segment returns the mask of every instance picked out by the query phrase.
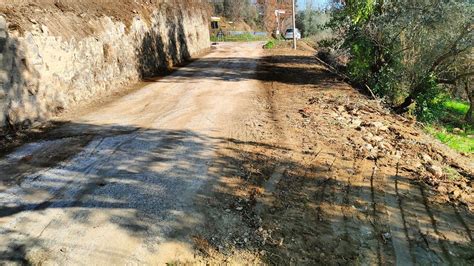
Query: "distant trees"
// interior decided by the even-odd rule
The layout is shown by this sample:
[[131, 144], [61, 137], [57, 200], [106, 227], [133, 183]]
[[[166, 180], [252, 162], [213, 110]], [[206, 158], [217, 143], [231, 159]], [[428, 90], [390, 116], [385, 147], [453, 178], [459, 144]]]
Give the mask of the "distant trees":
[[255, 5], [251, 4], [251, 0], [212, 0], [211, 2], [214, 8], [214, 14], [220, 16], [221, 16], [233, 21], [237, 21], [241, 20], [251, 25], [256, 26], [258, 19], [258, 13]]
[[330, 20], [330, 15], [326, 11], [322, 10], [317, 10], [308, 8], [304, 10], [297, 13], [296, 20], [296, 27], [300, 30], [304, 37], [313, 36], [320, 33], [324, 30], [324, 25]]
[[287, 11], [280, 16], [281, 27], [280, 30], [284, 30], [291, 25], [291, 12], [292, 8], [291, 6], [292, 0], [209, 0], [214, 10], [214, 15], [221, 16], [233, 21], [244, 21], [251, 26], [255, 28], [259, 28], [272, 33], [277, 27], [277, 23], [274, 11], [278, 9]]
[[[403, 0], [399, 1], [351, 0], [333, 2], [332, 19], [328, 25], [337, 36], [327, 44], [333, 48], [346, 51], [349, 55], [348, 73], [355, 81], [369, 85], [377, 94], [382, 96], [394, 105], [396, 111], [402, 113], [407, 111], [409, 106], [415, 103], [415, 113], [422, 119], [435, 119], [437, 105], [449, 86], [464, 86], [472, 97], [473, 57], [474, 4], [469, 0]], [[472, 102], [471, 109], [466, 118], [472, 120]]]

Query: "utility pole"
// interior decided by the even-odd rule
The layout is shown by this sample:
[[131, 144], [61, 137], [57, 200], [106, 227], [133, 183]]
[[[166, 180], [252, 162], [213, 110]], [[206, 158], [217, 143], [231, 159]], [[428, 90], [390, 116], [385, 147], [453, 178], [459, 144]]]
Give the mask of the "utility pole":
[[292, 14], [293, 32], [293, 49], [295, 50], [297, 49], [296, 36], [296, 4], [296, 0], [292, 0]]

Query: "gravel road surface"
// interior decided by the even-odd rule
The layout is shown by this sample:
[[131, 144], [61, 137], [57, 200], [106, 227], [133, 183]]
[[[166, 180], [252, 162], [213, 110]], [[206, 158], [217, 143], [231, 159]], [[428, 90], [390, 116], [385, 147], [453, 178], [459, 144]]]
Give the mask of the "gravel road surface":
[[15, 262], [74, 264], [92, 264], [156, 263], [193, 258], [192, 246], [189, 240], [189, 230], [201, 224], [203, 219], [195, 200], [215, 182], [216, 175], [207, 168], [215, 159], [215, 151], [230, 131], [234, 131], [233, 117], [244, 112], [256, 89], [257, 80], [253, 79], [262, 43], [239, 44], [221, 44], [209, 54], [185, 67], [122, 98], [86, 114], [54, 130], [50, 139], [24, 145], [0, 160], [0, 169], [4, 174], [0, 191], [0, 255], [4, 261]]

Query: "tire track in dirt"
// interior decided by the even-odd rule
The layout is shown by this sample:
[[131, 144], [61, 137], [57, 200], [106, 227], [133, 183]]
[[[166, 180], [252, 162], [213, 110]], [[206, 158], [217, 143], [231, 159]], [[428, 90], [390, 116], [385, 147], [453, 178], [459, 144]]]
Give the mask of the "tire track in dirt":
[[352, 222], [354, 215], [354, 211], [350, 202], [350, 195], [353, 188], [351, 183], [350, 176], [343, 172], [352, 167], [351, 163], [338, 159], [337, 152], [331, 150], [327, 147], [328, 152], [324, 153], [320, 158], [320, 163], [325, 166], [325, 170], [332, 182], [328, 182], [329, 194], [326, 198], [326, 202], [322, 205], [328, 218], [331, 228], [331, 242], [335, 243], [332, 256], [336, 256], [337, 260], [341, 263], [346, 263], [354, 260], [357, 256], [356, 250], [357, 248], [356, 239], [353, 234], [353, 226]]
[[418, 185], [419, 190], [421, 195], [423, 204], [425, 207], [426, 212], [431, 222], [431, 225], [438, 239], [439, 246], [442, 252], [443, 256], [448, 262], [449, 264], [453, 264], [453, 262], [446, 246], [445, 242], [445, 238], [439, 230], [438, 225], [432, 210], [429, 205], [425, 190], [424, 189], [421, 185]]
[[397, 255], [394, 249], [394, 240], [390, 232], [391, 222], [387, 223], [390, 219], [389, 212], [389, 208], [386, 204], [387, 188], [387, 179], [383, 172], [383, 170], [376, 159], [373, 163], [370, 175], [370, 193], [372, 210], [371, 211], [373, 220], [371, 221], [377, 241], [377, 255], [381, 264], [391, 264], [395, 263]]
[[446, 239], [466, 239], [463, 241], [470, 242], [469, 235], [463, 236], [462, 233], [467, 233], [466, 228], [463, 224], [460, 219], [451, 221], [449, 225], [445, 222], [451, 219], [448, 216], [456, 217], [456, 210], [451, 206], [442, 207], [442, 211], [438, 210], [439, 206], [429, 202], [428, 196], [425, 189], [422, 184], [407, 179], [402, 172], [398, 172], [393, 178], [395, 183], [396, 192], [400, 207], [400, 212], [404, 221], [405, 237], [408, 241], [413, 263], [419, 264], [434, 263], [432, 262], [440, 263], [455, 264], [453, 258], [453, 250], [456, 250], [458, 245]]
[[439, 263], [443, 260], [438, 253], [440, 253], [439, 243], [430, 241], [429, 237], [433, 231], [431, 222], [428, 217], [425, 206], [423, 203], [423, 198], [418, 187], [418, 184], [414, 184], [405, 178], [402, 173], [399, 173], [398, 178], [398, 187], [400, 192], [399, 195], [405, 211], [405, 219], [407, 227], [408, 238], [411, 244], [411, 251], [415, 263], [423, 264], [435, 262]]
[[330, 185], [331, 180], [332, 179], [328, 177], [321, 180], [316, 184], [319, 189], [315, 194], [314, 198], [316, 199], [315, 205], [316, 203], [317, 205], [316, 220], [320, 222], [323, 222], [323, 211], [321, 207], [323, 203], [325, 196], [326, 190], [328, 185]]
[[[329, 265], [346, 264], [379, 265], [446, 264], [437, 232], [446, 238], [445, 248], [453, 256], [460, 254], [460, 265], [469, 260], [469, 242], [473, 219], [459, 206], [459, 216], [454, 206], [448, 205], [449, 210], [441, 209], [431, 202], [432, 191], [421, 196], [418, 183], [421, 178], [417, 173], [426, 174], [416, 165], [421, 149], [413, 146], [419, 144], [419, 132], [402, 123], [403, 119], [393, 119], [389, 112], [373, 107], [374, 102], [366, 99], [309, 63], [310, 56], [305, 57], [284, 51], [282, 57], [277, 53], [263, 60], [264, 68], [263, 72], [272, 75], [261, 77], [268, 92], [267, 121], [275, 122], [273, 130], [285, 136], [281, 139], [275, 134], [265, 135], [269, 127], [257, 125], [253, 122], [248, 136], [273, 145], [262, 148], [248, 148], [245, 152], [243, 169], [252, 173], [244, 175], [241, 187], [250, 195], [250, 200], [261, 197], [256, 209], [255, 223], [249, 223], [257, 229], [255, 246], [264, 262], [271, 264], [288, 264]], [[437, 222], [435, 230], [422, 198], [427, 199], [433, 217]], [[396, 163], [409, 148], [411, 152], [401, 166]], [[242, 220], [248, 220], [248, 211], [242, 214]], [[465, 231], [463, 240], [458, 236]], [[455, 225], [448, 223], [456, 218]], [[301, 80], [302, 71], [307, 71]], [[455, 232], [447, 232], [451, 227]]]
[[472, 232], [469, 226], [466, 222], [466, 218], [465, 220], [459, 211], [458, 208], [455, 204], [451, 204], [452, 207], [456, 217], [461, 225], [462, 225], [468, 237], [471, 242], [474, 242], [472, 234]]
[[377, 168], [376, 164], [374, 163], [372, 167], [372, 170], [370, 174], [370, 195], [371, 215], [372, 220], [370, 221], [374, 230], [375, 236], [377, 240], [376, 247], [377, 245], [377, 250], [376, 252], [379, 264], [383, 264], [383, 254], [382, 247], [383, 243], [381, 243], [380, 238], [382, 234], [382, 230], [381, 229], [379, 216], [377, 210], [377, 204], [375, 192], [374, 180]]
[[[429, 218], [430, 225], [432, 229], [432, 233], [426, 236], [426, 240], [430, 246], [438, 245], [438, 255], [443, 262], [453, 265], [457, 264], [461, 260], [473, 261], [474, 257], [472, 252], [473, 244], [469, 234], [470, 229], [460, 215], [458, 216], [455, 209], [449, 205], [441, 205], [435, 202], [431, 202], [428, 197], [425, 186], [424, 188], [422, 184], [417, 184], [425, 210], [426, 214]], [[461, 245], [470, 243], [470, 247]]]
[[357, 261], [368, 264], [380, 264], [384, 261], [378, 239], [379, 232], [378, 225], [378, 216], [373, 207], [375, 202], [372, 186], [367, 187], [366, 177], [370, 175], [372, 180], [373, 176], [374, 162], [367, 160], [358, 160], [354, 151], [351, 156], [345, 157], [343, 156], [341, 160], [343, 163], [339, 165], [339, 175], [347, 175], [347, 189], [346, 194], [347, 200], [345, 204], [351, 212], [350, 219], [346, 220], [348, 232], [352, 239], [354, 247], [357, 251]]
[[[388, 210], [390, 233], [395, 254], [396, 264], [399, 265], [410, 265], [415, 263], [412, 253], [411, 244], [408, 235], [405, 216], [406, 215], [404, 209], [401, 196], [400, 195], [399, 186], [398, 165], [394, 175], [384, 176], [384, 179], [388, 179], [388, 184], [386, 186], [385, 201], [388, 206]], [[393, 169], [382, 169], [388, 171]]]
[[[383, 261], [378, 238], [380, 234], [378, 227], [378, 218], [374, 206], [374, 197], [373, 178], [375, 166], [372, 161], [362, 160], [358, 160], [354, 157], [354, 183], [358, 188], [357, 194], [353, 196], [356, 197], [356, 207], [358, 207], [359, 213], [358, 217], [359, 223], [359, 230], [360, 241], [359, 245], [361, 262], [369, 264], [376, 264], [381, 265]], [[367, 180], [369, 177], [371, 181], [369, 186], [367, 186]]]

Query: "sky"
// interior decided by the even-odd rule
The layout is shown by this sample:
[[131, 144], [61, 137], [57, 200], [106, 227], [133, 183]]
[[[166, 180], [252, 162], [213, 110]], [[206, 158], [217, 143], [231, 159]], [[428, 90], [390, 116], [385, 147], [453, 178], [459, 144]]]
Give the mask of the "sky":
[[327, 4], [329, 0], [297, 0], [298, 8], [301, 9], [305, 9], [307, 5], [307, 4], [312, 2], [313, 6], [314, 7], [323, 6], [327, 5]]

